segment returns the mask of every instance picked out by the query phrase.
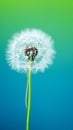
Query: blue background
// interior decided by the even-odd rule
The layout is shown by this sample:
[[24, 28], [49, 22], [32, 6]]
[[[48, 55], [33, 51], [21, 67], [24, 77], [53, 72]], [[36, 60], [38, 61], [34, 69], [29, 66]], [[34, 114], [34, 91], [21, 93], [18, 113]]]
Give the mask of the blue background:
[[6, 52], [6, 48], [8, 44], [8, 40], [11, 38], [14, 33], [19, 32], [23, 29], [28, 28], [36, 28], [40, 29], [44, 31], [52, 36], [55, 42], [54, 47], [55, 45], [56, 55], [54, 60], [54, 64], [47, 69], [46, 69], [44, 73], [40, 73], [36, 74], [33, 75], [32, 104], [31, 121], [31, 130], [73, 130], [73, 1], [71, 0], [42, 0], [26, 0], [18, 1], [12, 0], [14, 1], [6, 0], [7, 1], [2, 0], [1, 2], [0, 0], [0, 130], [25, 130], [26, 126], [26, 114], [27, 116], [25, 105], [25, 94], [27, 78], [26, 74], [21, 74], [11, 70], [6, 62], [5, 54]]

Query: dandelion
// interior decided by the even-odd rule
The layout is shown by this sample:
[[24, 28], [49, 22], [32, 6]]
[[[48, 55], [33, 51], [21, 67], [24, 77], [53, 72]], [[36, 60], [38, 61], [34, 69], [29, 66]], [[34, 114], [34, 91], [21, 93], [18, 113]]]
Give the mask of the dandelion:
[[27, 117], [26, 126], [26, 130], [30, 130], [30, 119], [31, 109], [32, 93], [32, 73], [37, 73], [38, 71], [40, 72], [44, 72], [45, 69], [53, 63], [53, 60], [55, 52], [53, 45], [54, 41], [52, 40], [51, 36], [47, 35], [47, 34], [40, 30], [34, 29], [26, 29], [28, 30], [23, 30], [21, 33], [15, 34], [13, 38], [9, 42], [8, 47], [6, 53], [6, 58], [8, 63], [10, 67], [18, 72], [24, 73], [25, 71], [28, 75], [27, 82], [26, 92], [26, 96], [25, 101], [27, 109]]

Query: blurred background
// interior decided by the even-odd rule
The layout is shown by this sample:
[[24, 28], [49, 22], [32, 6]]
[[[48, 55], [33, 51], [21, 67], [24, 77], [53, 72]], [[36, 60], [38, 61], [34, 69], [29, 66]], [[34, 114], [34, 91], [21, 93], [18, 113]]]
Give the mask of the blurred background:
[[26, 126], [26, 118], [25, 97], [26, 83], [27, 77], [25, 73], [23, 74], [18, 73], [15, 71], [11, 70], [6, 62], [6, 57], [5, 57], [7, 45], [8, 45], [8, 40], [11, 39], [14, 34], [21, 31], [22, 30], [28, 28], [35, 28], [43, 30], [43, 31], [52, 36], [52, 37], [55, 42], [54, 47], [56, 51], [56, 55], [54, 60], [54, 64], [47, 69], [46, 69], [44, 73], [40, 73], [36, 74], [33, 75], [32, 104], [31, 119], [31, 130], [73, 130], [73, 1], [71, 0], [0, 0], [0, 130], [25, 130]]

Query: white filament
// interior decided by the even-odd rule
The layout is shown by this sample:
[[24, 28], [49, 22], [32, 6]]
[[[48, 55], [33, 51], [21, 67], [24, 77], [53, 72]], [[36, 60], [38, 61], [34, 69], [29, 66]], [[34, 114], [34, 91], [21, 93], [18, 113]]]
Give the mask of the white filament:
[[54, 41], [52, 40], [51, 36], [48, 35], [40, 30], [34, 29], [29, 29], [25, 30], [17, 34], [15, 34], [13, 38], [9, 42], [6, 54], [6, 58], [8, 63], [10, 67], [18, 72], [27, 72], [27, 68], [30, 69], [30, 67], [27, 56], [25, 56], [24, 52], [27, 47], [29, 47], [33, 46], [37, 48], [38, 50], [38, 54], [35, 59], [33, 63], [32, 71], [34, 72], [43, 71], [51, 64], [53, 63], [53, 60], [55, 52], [53, 45]]

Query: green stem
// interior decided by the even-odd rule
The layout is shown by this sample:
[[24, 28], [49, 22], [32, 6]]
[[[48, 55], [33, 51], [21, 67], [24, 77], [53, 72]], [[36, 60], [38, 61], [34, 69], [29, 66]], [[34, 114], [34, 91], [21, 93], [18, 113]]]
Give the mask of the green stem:
[[30, 68], [28, 74], [28, 86], [29, 84], [28, 88], [29, 86], [28, 91], [28, 98], [27, 111], [27, 117], [26, 126], [26, 130], [30, 130], [30, 119], [31, 113], [31, 109], [32, 95], [32, 63], [30, 59]]

